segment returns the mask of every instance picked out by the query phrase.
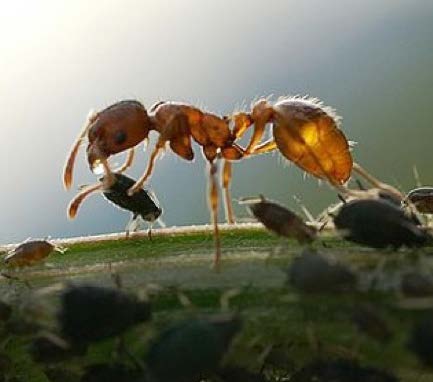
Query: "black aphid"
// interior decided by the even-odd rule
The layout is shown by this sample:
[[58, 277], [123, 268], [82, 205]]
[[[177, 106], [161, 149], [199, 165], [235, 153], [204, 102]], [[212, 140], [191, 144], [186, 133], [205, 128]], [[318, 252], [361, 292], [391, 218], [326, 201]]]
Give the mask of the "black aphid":
[[305, 250], [300, 257], [295, 258], [288, 271], [288, 275], [289, 283], [302, 292], [323, 293], [345, 291], [351, 291], [355, 289], [357, 281], [356, 274], [345, 265], [331, 261], [316, 252], [309, 250]]
[[402, 294], [408, 297], [420, 297], [433, 296], [433, 277], [428, 274], [414, 271], [403, 274], [401, 282], [401, 290]]
[[33, 360], [37, 362], [46, 363], [52, 363], [61, 362], [69, 359], [75, 356], [81, 356], [85, 354], [87, 350], [87, 346], [84, 344], [75, 345], [61, 344], [52, 339], [48, 337], [41, 336], [34, 339], [30, 345], [29, 352]]
[[[115, 175], [116, 181], [110, 188], [103, 191], [104, 197], [109, 201], [120, 208], [131, 212], [132, 214], [131, 220], [128, 225], [127, 230], [140, 218], [147, 222], [152, 223], [159, 218], [162, 213], [162, 210], [152, 198], [147, 190], [141, 189], [132, 195], [128, 195], [127, 191], [134, 185], [136, 181], [123, 174], [116, 173]], [[104, 178], [101, 178], [102, 183]]]
[[185, 320], [179, 323], [161, 333], [149, 350], [147, 362], [152, 375], [158, 382], [170, 382], [175, 381], [179, 382], [197, 380], [201, 377], [207, 376], [217, 371], [221, 360], [228, 348], [235, 334], [239, 331], [241, 324], [239, 317], [232, 315], [218, 315], [213, 317]]
[[355, 307], [352, 313], [352, 320], [356, 326], [358, 330], [371, 338], [383, 343], [387, 342], [392, 338], [393, 334], [387, 322], [381, 314], [372, 305], [368, 304], [363, 304]]
[[135, 324], [149, 320], [151, 316], [150, 305], [146, 302], [138, 301], [136, 297], [125, 293], [117, 289], [92, 286], [71, 286], [62, 293], [61, 300], [61, 308], [58, 315], [61, 334], [72, 343], [77, 343], [81, 342], [86, 343], [118, 335]]
[[433, 187], [420, 187], [410, 191], [407, 195], [407, 199], [412, 203], [413, 203], [419, 212], [427, 214], [433, 214]]
[[345, 359], [339, 359], [335, 360], [316, 360], [306, 365], [300, 370], [290, 377], [290, 382], [373, 382], [397, 382], [398, 380], [394, 375], [389, 372], [372, 367], [363, 367], [359, 365], [354, 361]]
[[302, 219], [290, 210], [276, 203], [266, 200], [263, 196], [260, 199], [243, 201], [241, 202], [247, 204], [253, 215], [269, 230], [280, 236], [290, 238], [294, 238], [301, 243], [310, 243], [316, 238], [316, 230], [313, 228], [306, 225]]
[[415, 220], [407, 216], [403, 210], [395, 205], [383, 199], [362, 199], [348, 202], [347, 204], [343, 205], [338, 214], [334, 219], [334, 223], [337, 229], [341, 231], [344, 238], [348, 240], [375, 248], [384, 248], [389, 247], [398, 248], [402, 246], [413, 247], [418, 247], [424, 245], [429, 238], [428, 233], [417, 226]]
[[5, 302], [0, 300], [0, 321], [7, 321], [10, 317], [12, 313], [12, 307], [8, 304]]
[[143, 376], [143, 372], [137, 370], [131, 369], [123, 364], [117, 363], [100, 363], [87, 366], [85, 372], [81, 378], [79, 382], [106, 382], [110, 381], [117, 382], [144, 382], [147, 380]]
[[267, 378], [263, 374], [259, 373], [255, 373], [243, 368], [234, 366], [228, 366], [221, 369], [217, 372], [218, 376], [222, 379], [223, 382], [267, 382]]
[[433, 367], [433, 313], [430, 312], [418, 322], [413, 327], [408, 345], [409, 349], [413, 352], [424, 365], [431, 367]]

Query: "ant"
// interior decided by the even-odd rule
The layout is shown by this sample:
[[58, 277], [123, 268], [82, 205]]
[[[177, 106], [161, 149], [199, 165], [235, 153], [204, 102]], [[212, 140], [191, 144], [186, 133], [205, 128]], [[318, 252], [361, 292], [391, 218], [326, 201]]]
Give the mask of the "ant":
[[[219, 200], [216, 176], [218, 159], [223, 159], [222, 174], [222, 186], [224, 193], [226, 220], [230, 223], [234, 223], [230, 192], [230, 184], [232, 176], [232, 162], [251, 156], [278, 150], [284, 157], [308, 173], [320, 179], [324, 179], [337, 188], [348, 191], [344, 185], [350, 177], [352, 168], [357, 171], [363, 169], [353, 164], [348, 140], [340, 129], [340, 120], [333, 109], [325, 106], [318, 99], [297, 96], [281, 98], [273, 104], [266, 99], [260, 99], [252, 105], [250, 112], [237, 112], [230, 116], [221, 117], [188, 104], [177, 102], [158, 102], [147, 111], [141, 103], [135, 100], [120, 101], [90, 116], [74, 144], [67, 159], [63, 179], [66, 189], [71, 188], [74, 164], [79, 147], [87, 135], [87, 159], [92, 172], [102, 167], [105, 173], [103, 187], [108, 190], [115, 181], [114, 173], [121, 173], [132, 165], [134, 154], [134, 147], [147, 139], [150, 131], [159, 132], [159, 137], [153, 149], [145, 172], [127, 192], [131, 195], [140, 190], [142, 186], [154, 171], [155, 161], [168, 143], [173, 152], [188, 161], [193, 161], [192, 140], [202, 147], [203, 154], [209, 165], [209, 205], [214, 231], [216, 253], [214, 263], [218, 265], [221, 254], [217, 212]], [[108, 162], [109, 156], [128, 150], [125, 163], [118, 169], [113, 171]], [[248, 145], [245, 149], [236, 143], [252, 125], [253, 129]], [[261, 142], [268, 124], [272, 124], [272, 139]]]

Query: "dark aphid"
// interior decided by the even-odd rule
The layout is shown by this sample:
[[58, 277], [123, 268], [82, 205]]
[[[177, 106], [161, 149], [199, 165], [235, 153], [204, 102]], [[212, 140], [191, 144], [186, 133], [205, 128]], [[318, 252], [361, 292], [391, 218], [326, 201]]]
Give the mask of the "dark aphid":
[[433, 214], [433, 187], [420, 187], [410, 191], [407, 195], [407, 199], [413, 204], [414, 204], [417, 209], [420, 213], [429, 214]]
[[138, 301], [136, 297], [125, 293], [117, 289], [92, 286], [71, 286], [62, 293], [61, 300], [61, 307], [58, 317], [61, 333], [64, 337], [72, 343], [77, 343], [81, 342], [86, 343], [118, 335], [125, 330], [138, 323], [148, 321], [151, 316], [150, 305], [146, 302]]
[[[103, 191], [104, 197], [115, 205], [132, 213], [132, 222], [135, 222], [138, 218], [142, 218], [146, 222], [152, 223], [159, 218], [162, 213], [162, 210], [151, 197], [148, 191], [141, 189], [132, 195], [128, 195], [127, 191], [135, 184], [135, 180], [128, 177], [122, 174], [114, 174], [116, 182], [112, 184], [110, 188]], [[101, 178], [101, 182], [103, 182], [105, 178]]]
[[302, 369], [298, 371], [290, 378], [290, 382], [372, 382], [397, 382], [398, 380], [394, 375], [387, 371], [372, 367], [363, 367], [354, 361], [345, 359], [339, 359], [335, 360], [317, 360], [305, 365]]
[[143, 375], [143, 372], [131, 369], [125, 365], [118, 363], [114, 363], [108, 364], [100, 363], [87, 366], [85, 372], [81, 378], [79, 382], [105, 382], [109, 381], [120, 382], [145, 382], [146, 380]]
[[[129, 196], [128, 191], [135, 183], [135, 180], [119, 173], [113, 173], [113, 181], [108, 188], [104, 187], [104, 177], [100, 178], [100, 183], [87, 187], [74, 197], [70, 203], [68, 209], [68, 216], [72, 219], [76, 216], [79, 207], [86, 197], [97, 191], [102, 191], [105, 198], [116, 206], [132, 213], [131, 219], [126, 228], [128, 237], [130, 227], [136, 227], [140, 218], [149, 223], [150, 226], [161, 216], [162, 210], [152, 198], [147, 190], [141, 189]], [[151, 231], [149, 229], [149, 237]]]
[[232, 366], [226, 366], [218, 371], [217, 374], [221, 378], [223, 382], [266, 382], [267, 380], [264, 375], [259, 373], [255, 373], [240, 367]]
[[289, 238], [294, 238], [303, 244], [312, 242], [316, 236], [316, 231], [314, 228], [307, 226], [301, 218], [291, 211], [284, 207], [276, 203], [268, 201], [261, 195], [260, 199], [246, 199], [240, 202], [247, 204], [253, 215], [268, 229], [278, 235]]
[[330, 261], [321, 255], [310, 250], [304, 250], [300, 257], [295, 258], [288, 271], [288, 275], [289, 283], [302, 292], [321, 293], [325, 293], [343, 291], [351, 291], [355, 289], [357, 282], [356, 274], [351, 270], [342, 264]]
[[203, 377], [215, 373], [218, 369], [221, 360], [228, 348], [234, 336], [240, 330], [241, 322], [239, 316], [229, 315], [218, 315], [205, 318], [199, 318], [182, 321], [161, 333], [149, 350], [147, 362], [152, 375], [158, 382], [168, 382], [175, 381], [180, 382], [198, 380]]
[[64, 254], [65, 249], [46, 240], [36, 240], [34, 241], [26, 241], [20, 244], [15, 248], [8, 252], [8, 255], [4, 258], [4, 262], [9, 266], [14, 266], [19, 267], [31, 265], [44, 259], [53, 251], [57, 251]]
[[374, 307], [369, 304], [364, 304], [355, 307], [352, 314], [352, 320], [356, 326], [359, 331], [372, 338], [380, 342], [385, 343], [389, 341], [392, 338], [393, 334], [388, 325], [386, 321], [379, 313]]
[[418, 272], [412, 271], [414, 272], [409, 272], [403, 275], [401, 282], [401, 291], [404, 296], [411, 297], [425, 297], [433, 295], [433, 278], [429, 275], [424, 273]]
[[409, 349], [413, 352], [424, 365], [431, 367], [433, 367], [433, 313], [430, 312], [418, 322], [414, 326], [412, 330], [408, 345]]
[[415, 224], [414, 220], [408, 217], [403, 210], [393, 204], [381, 199], [362, 199], [350, 201], [341, 208], [338, 214], [334, 219], [334, 223], [338, 230], [342, 232], [344, 238], [348, 240], [375, 248], [384, 248], [389, 247], [398, 248], [402, 246], [413, 247], [418, 247], [424, 245], [427, 241], [430, 235]]
[[7, 321], [10, 317], [12, 313], [12, 307], [8, 304], [5, 302], [0, 300], [0, 321]]
[[35, 362], [48, 363], [53, 363], [65, 361], [75, 356], [81, 356], [85, 354], [87, 350], [87, 346], [83, 343], [78, 345], [74, 344], [70, 345], [65, 343], [61, 340], [56, 340], [52, 338], [43, 336], [39, 336], [32, 341], [29, 350], [30, 355]]

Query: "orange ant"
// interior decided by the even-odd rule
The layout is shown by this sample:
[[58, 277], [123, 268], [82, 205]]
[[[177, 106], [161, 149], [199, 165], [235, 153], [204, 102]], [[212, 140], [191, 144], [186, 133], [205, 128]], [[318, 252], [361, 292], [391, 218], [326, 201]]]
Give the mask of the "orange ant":
[[[87, 134], [88, 139], [87, 154], [88, 162], [92, 170], [102, 166], [105, 173], [103, 187], [108, 189], [115, 181], [114, 173], [121, 173], [131, 166], [134, 155], [134, 146], [147, 139], [150, 131], [154, 130], [159, 133], [159, 137], [151, 153], [147, 169], [139, 180], [130, 189], [128, 193], [132, 194], [140, 190], [143, 184], [152, 174], [157, 157], [164, 149], [167, 143], [176, 154], [188, 161], [193, 161], [194, 155], [191, 146], [192, 139], [202, 147], [203, 154], [209, 165], [209, 206], [213, 223], [216, 251], [214, 265], [218, 265], [221, 251], [217, 220], [218, 196], [216, 175], [218, 158], [223, 160], [222, 179], [222, 187], [224, 191], [226, 218], [229, 223], [234, 223], [230, 194], [231, 161], [239, 160], [249, 156], [266, 153], [277, 149], [284, 157], [315, 177], [327, 180], [336, 187], [342, 187], [350, 177], [353, 164], [348, 141], [339, 127], [339, 120], [333, 109], [326, 107], [316, 99], [297, 97], [285, 97], [272, 104], [264, 98], [254, 103], [250, 112], [239, 112], [227, 117], [221, 117], [188, 104], [175, 102], [158, 102], [147, 111], [140, 102], [133, 100], [121, 101], [89, 117], [83, 129], [73, 146], [67, 160], [63, 178], [65, 187], [69, 189], [72, 183], [73, 168], [78, 149]], [[126, 161], [119, 169], [111, 170], [108, 161], [109, 156], [128, 150]], [[254, 130], [246, 149], [236, 143], [252, 125]], [[267, 124], [272, 124], [273, 138], [262, 143]], [[89, 193], [90, 188], [79, 193]]]

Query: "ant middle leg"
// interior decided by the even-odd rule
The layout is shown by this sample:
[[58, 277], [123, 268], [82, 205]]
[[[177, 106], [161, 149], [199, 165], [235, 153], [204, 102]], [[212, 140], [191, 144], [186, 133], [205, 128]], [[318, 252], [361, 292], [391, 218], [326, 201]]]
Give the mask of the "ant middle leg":
[[227, 223], [234, 224], [235, 220], [234, 216], [230, 193], [230, 186], [232, 175], [232, 164], [229, 160], [224, 160], [223, 168], [222, 173], [222, 187], [224, 191], [224, 203]]

